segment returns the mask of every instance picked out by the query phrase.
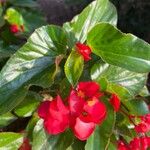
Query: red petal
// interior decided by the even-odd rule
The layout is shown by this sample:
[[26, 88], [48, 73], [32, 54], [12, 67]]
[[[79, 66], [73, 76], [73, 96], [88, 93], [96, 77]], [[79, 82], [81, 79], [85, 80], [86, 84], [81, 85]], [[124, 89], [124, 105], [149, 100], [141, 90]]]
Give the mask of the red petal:
[[118, 144], [117, 150], [128, 150], [130, 149], [126, 146], [128, 145], [125, 145], [125, 143], [121, 141], [119, 141]]
[[49, 113], [50, 101], [43, 101], [38, 108], [38, 113], [39, 117], [43, 118], [44, 119], [47, 115], [48, 111]]
[[49, 110], [45, 118], [44, 119], [44, 126], [48, 133], [56, 135], [54, 134], [57, 134], [63, 132], [69, 125], [69, 109], [64, 105], [62, 100], [60, 96], [57, 96], [54, 100], [50, 102], [50, 105], [48, 109]]
[[140, 138], [141, 144], [141, 149], [139, 150], [147, 150], [148, 146], [148, 142], [147, 137], [142, 137]]
[[135, 127], [135, 131], [138, 133], [144, 133], [149, 131], [150, 129], [150, 124], [149, 124], [145, 122], [142, 122], [136, 126]]
[[80, 82], [77, 87], [77, 91], [82, 91], [83, 92], [85, 96], [90, 98], [93, 97], [97, 97], [97, 98], [101, 96], [103, 94], [99, 92], [100, 88], [100, 86], [95, 82], [90, 81], [88, 82]]
[[[52, 100], [49, 108], [49, 112], [52, 116], [54, 112], [55, 113], [56, 111], [56, 113], [59, 112], [57, 113], [68, 114], [69, 113], [69, 109], [64, 105], [62, 100], [60, 96], [58, 95], [53, 101]], [[56, 117], [54, 116], [53, 116], [54, 118]]]
[[120, 101], [119, 97], [115, 94], [112, 94], [112, 96], [110, 100], [110, 104], [111, 103], [113, 107], [116, 112], [119, 110], [120, 106]]
[[140, 140], [139, 138], [135, 138], [130, 142], [129, 146], [131, 150], [140, 150], [140, 143], [141, 145]]
[[78, 96], [76, 91], [74, 90], [72, 90], [69, 97], [69, 107], [71, 114], [71, 115], [76, 117], [80, 115], [83, 110], [83, 107], [85, 102], [82, 98]]
[[69, 125], [69, 116], [67, 115], [61, 115], [61, 113], [59, 118], [54, 118], [50, 116], [46, 119], [44, 121], [44, 126], [46, 131], [50, 134], [55, 135], [65, 131], [65, 130]]
[[[84, 107], [84, 111], [87, 112], [87, 119], [85, 120], [93, 122], [97, 124], [100, 123], [105, 119], [106, 115], [106, 109], [105, 105], [96, 98], [94, 98], [90, 101], [87, 101]], [[85, 117], [86, 119], [86, 116]]]
[[83, 57], [85, 61], [87, 61], [91, 59], [90, 54], [91, 54], [91, 50], [90, 47], [80, 43], [76, 43], [76, 47], [78, 51]]
[[16, 33], [20, 31], [19, 30], [18, 25], [14, 24], [13, 23], [10, 27], [10, 30], [12, 33]]
[[79, 118], [76, 118], [76, 122], [74, 127], [73, 130], [76, 137], [81, 140], [86, 140], [93, 132], [95, 128], [95, 123], [92, 122], [88, 123], [87, 123], [83, 121]]
[[150, 124], [150, 114], [146, 114], [145, 117], [145, 122]]

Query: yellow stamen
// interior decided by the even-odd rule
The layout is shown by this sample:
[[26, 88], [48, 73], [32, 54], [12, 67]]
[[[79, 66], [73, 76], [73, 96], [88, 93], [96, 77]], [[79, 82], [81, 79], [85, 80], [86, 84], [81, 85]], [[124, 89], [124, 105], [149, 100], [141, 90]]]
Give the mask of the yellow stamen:
[[96, 102], [93, 98], [92, 100], [88, 100], [87, 102], [89, 106], [91, 106], [95, 105]]
[[85, 96], [85, 94], [81, 91], [79, 91], [78, 94], [79, 97], [84, 98]]

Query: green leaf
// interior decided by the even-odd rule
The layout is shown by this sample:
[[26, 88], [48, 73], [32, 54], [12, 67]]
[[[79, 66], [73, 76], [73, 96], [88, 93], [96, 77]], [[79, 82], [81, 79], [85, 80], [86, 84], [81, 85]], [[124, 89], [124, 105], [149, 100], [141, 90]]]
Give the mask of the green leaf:
[[30, 120], [25, 130], [26, 134], [27, 132], [27, 136], [32, 142], [33, 140], [33, 131], [36, 125], [39, 120], [39, 118], [37, 113], [35, 113]]
[[24, 100], [16, 107], [14, 111], [17, 116], [22, 117], [28, 117], [32, 115], [35, 110], [36, 110], [38, 105], [39, 105], [40, 101], [42, 98], [43, 97], [41, 97], [37, 94], [34, 92], [28, 92], [28, 93]]
[[86, 40], [87, 34], [97, 23], [102, 22], [109, 22], [111, 24], [116, 25], [117, 21], [117, 14], [116, 9], [112, 3], [107, 0], [97, 0], [93, 2], [88, 6], [84, 9], [82, 13], [74, 17], [72, 21], [70, 23], [66, 23], [64, 24], [64, 28], [66, 28], [66, 30], [71, 31], [74, 33], [75, 33], [76, 38], [80, 41], [83, 42]]
[[71, 146], [68, 147], [67, 150], [85, 150], [85, 146], [86, 142], [85, 141], [81, 141], [77, 139], [74, 139], [74, 140]]
[[70, 83], [74, 86], [76, 85], [83, 71], [84, 62], [83, 58], [77, 51], [73, 50], [69, 56], [65, 64], [65, 72], [66, 76]]
[[139, 95], [142, 95], [140, 96], [145, 97], [150, 96], [150, 92], [149, 92], [147, 87], [145, 85], [141, 91], [140, 91]]
[[147, 78], [146, 74], [143, 74], [129, 71], [125, 69], [118, 67], [107, 64], [105, 64], [100, 62], [96, 64], [92, 67], [91, 73], [91, 77], [93, 81], [94, 80], [98, 82], [103, 78], [105, 78], [107, 81], [108, 87], [110, 82], [111, 83], [118, 85], [119, 85], [127, 89], [132, 96], [133, 94], [133, 96], [138, 94], [144, 86], [146, 84], [146, 80]]
[[9, 45], [5, 43], [2, 41], [0, 41], [0, 60], [10, 57], [16, 50], [18, 47], [14, 45]]
[[140, 99], [133, 99], [129, 101], [128, 100], [125, 104], [128, 109], [130, 114], [132, 115], [133, 114], [138, 116], [148, 114], [149, 113], [149, 109], [147, 104], [146, 103], [146, 102], [139, 98]]
[[18, 11], [13, 8], [9, 8], [6, 10], [5, 19], [11, 24], [23, 25], [24, 23], [23, 17], [22, 16]]
[[64, 150], [72, 144], [73, 138], [73, 137], [70, 131], [67, 131], [61, 134], [53, 136], [54, 135], [48, 135], [45, 131], [43, 127], [43, 122], [44, 121], [40, 120], [39, 121], [35, 127], [34, 130], [33, 135], [33, 139], [32, 150], [48, 150], [46, 149], [51, 150]]
[[17, 119], [13, 114], [9, 113], [1, 115], [0, 116], [0, 128], [4, 127], [8, 125], [12, 122], [16, 120]]
[[18, 150], [18, 149], [21, 145], [23, 141], [23, 135], [18, 133], [8, 132], [4, 132], [0, 133], [0, 150]]
[[112, 135], [114, 129], [116, 118], [116, 114], [113, 109], [111, 105], [110, 105], [108, 101], [105, 101], [105, 103], [107, 106], [107, 115], [105, 120], [101, 125], [97, 126], [96, 130], [94, 132], [87, 141], [85, 148], [85, 150], [107, 150], [109, 146], [110, 142], [110, 139]]
[[112, 83], [110, 83], [107, 87], [107, 91], [111, 93], [117, 94], [122, 102], [124, 103], [128, 100], [133, 98], [133, 96], [126, 88], [116, 84]]
[[55, 64], [54, 59], [55, 61], [56, 56], [61, 55], [66, 53], [67, 38], [66, 37], [65, 33], [61, 28], [56, 26], [51, 25], [49, 26], [44, 26], [36, 30], [31, 36], [28, 40], [26, 44], [17, 51], [11, 58], [4, 67], [0, 73], [0, 114], [5, 113], [12, 110], [14, 108], [22, 101], [27, 93], [28, 89], [30, 86], [35, 84], [40, 86], [44, 84], [45, 85], [47, 81], [47, 77], [44, 80], [44, 76], [48, 77], [48, 73], [49, 75], [49, 79], [48, 81], [52, 81], [53, 82], [54, 77], [53, 73], [55, 72], [51, 67]]
[[1, 4], [0, 5], [0, 27], [2, 27], [5, 23], [4, 17], [3, 16], [3, 12], [4, 10]]
[[101, 23], [97, 25], [89, 32], [87, 41], [93, 52], [94, 53], [99, 56], [105, 61], [110, 64], [124, 68], [131, 71], [142, 73], [149, 72], [150, 70], [150, 45], [144, 41], [131, 34], [125, 34], [120, 31], [115, 27], [107, 23]]

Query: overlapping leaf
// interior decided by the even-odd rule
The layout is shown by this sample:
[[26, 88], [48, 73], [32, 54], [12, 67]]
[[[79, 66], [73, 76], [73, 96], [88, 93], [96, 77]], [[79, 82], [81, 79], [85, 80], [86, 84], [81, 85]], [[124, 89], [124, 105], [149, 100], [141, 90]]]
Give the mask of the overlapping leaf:
[[107, 80], [109, 87], [109, 84], [113, 85], [115, 84], [119, 86], [121, 86], [128, 90], [129, 93], [133, 96], [134, 96], [139, 93], [144, 86], [146, 82], [147, 77], [146, 74], [133, 72], [122, 68], [118, 67], [103, 63], [99, 62], [100, 63], [95, 64], [92, 69], [91, 74], [91, 78], [96, 81], [98, 82], [103, 78]]
[[43, 124], [43, 121], [41, 120], [39, 120], [36, 125], [33, 132], [33, 137], [34, 141], [33, 139], [32, 149], [35, 150], [64, 150], [72, 144], [73, 138], [72, 133], [71, 135], [70, 131], [67, 131], [61, 134], [53, 136], [54, 135], [48, 135], [45, 131], [42, 124]]
[[[52, 75], [54, 71], [54, 69], [52, 69], [54, 62], [55, 57], [62, 54], [65, 54], [66, 50], [67, 39], [65, 34], [63, 30], [59, 27], [51, 25], [52, 26], [44, 26], [36, 30], [31, 36], [26, 44], [17, 51], [7, 63], [0, 73], [0, 112], [1, 114], [11, 110], [19, 103], [20, 103], [25, 96], [30, 85], [34, 84], [39, 85], [37, 84], [42, 85], [47, 83], [50, 85], [53, 80], [54, 76]], [[42, 78], [46, 75], [46, 78]]]
[[92, 48], [93, 52], [94, 53], [99, 56], [105, 61], [110, 64], [118, 66], [136, 72], [142, 73], [149, 72], [150, 70], [150, 45], [144, 41], [131, 34], [125, 34], [120, 31], [115, 27], [107, 23], [101, 23], [97, 25], [89, 32], [87, 41], [89, 46]]
[[88, 6], [84, 9], [82, 13], [74, 17], [72, 21], [70, 23], [66, 23], [65, 22], [64, 27], [68, 32], [72, 31], [75, 35], [75, 36], [79, 41], [84, 42], [86, 39], [88, 31], [95, 25], [100, 22], [109, 22], [111, 24], [116, 25], [117, 21], [117, 13], [115, 8], [112, 3], [107, 0], [97, 0], [93, 2]]
[[66, 76], [70, 83], [74, 86], [76, 85], [81, 75], [83, 70], [84, 62], [83, 58], [77, 51], [73, 50], [67, 60], [65, 66], [65, 72]]
[[19, 146], [20, 147], [23, 142], [23, 135], [19, 133], [7, 132], [2, 132], [4, 133], [0, 133], [0, 149], [3, 150], [18, 150]]

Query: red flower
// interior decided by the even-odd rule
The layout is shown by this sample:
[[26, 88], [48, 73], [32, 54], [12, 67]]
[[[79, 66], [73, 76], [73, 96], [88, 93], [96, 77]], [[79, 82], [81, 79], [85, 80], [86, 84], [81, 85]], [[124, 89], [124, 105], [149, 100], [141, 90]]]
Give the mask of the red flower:
[[101, 102], [95, 97], [93, 97], [93, 98], [87, 101], [86, 102], [83, 108], [84, 112], [85, 112], [89, 115], [83, 115], [83, 117], [82, 117], [84, 121], [89, 122], [95, 122], [93, 123], [99, 124], [105, 119], [106, 115], [106, 110], [105, 105]]
[[91, 50], [89, 46], [79, 43], [76, 43], [76, 48], [78, 52], [82, 55], [85, 61], [87, 61], [91, 59], [90, 54], [91, 54]]
[[150, 114], [147, 114], [143, 116], [140, 116], [141, 120], [141, 124], [140, 122], [139, 124], [135, 126], [135, 131], [138, 133], [144, 133], [150, 131]]
[[47, 100], [47, 101], [42, 102], [39, 107], [38, 109], [38, 113], [39, 117], [45, 119], [49, 111], [50, 103], [51, 102]]
[[10, 31], [13, 33], [24, 32], [24, 25], [22, 25], [18, 26], [17, 24], [13, 24], [11, 25], [10, 26]]
[[141, 122], [141, 123], [135, 126], [135, 131], [138, 133], [144, 133], [149, 131], [150, 129], [150, 124], [149, 124], [145, 122]]
[[70, 119], [70, 126], [72, 129], [76, 137], [80, 139], [81, 140], [86, 140], [93, 132], [95, 128], [96, 124], [98, 124], [102, 122], [105, 118], [106, 114], [106, 109], [105, 105], [101, 102], [100, 102], [98, 98], [101, 94], [99, 91], [99, 87], [97, 83], [93, 82], [80, 82], [77, 87], [77, 90], [72, 90], [69, 97], [69, 107], [71, 116]]
[[74, 133], [76, 137], [80, 139], [81, 140], [86, 140], [93, 132], [95, 128], [96, 124], [99, 124], [105, 119], [106, 115], [106, 108], [104, 104], [98, 99], [102, 94], [99, 92], [99, 88], [100, 89], [98, 84], [94, 82], [80, 82], [78, 85], [76, 90], [71, 90], [70, 95], [68, 98], [69, 108], [64, 105], [59, 95], [52, 101], [48, 101], [42, 102], [38, 109], [38, 113], [40, 117], [44, 119], [44, 127], [48, 133], [52, 134], [54, 135], [62, 132], [69, 126], [70, 126]]
[[31, 150], [31, 146], [28, 138], [24, 138], [23, 143], [18, 150]]
[[18, 33], [19, 32], [19, 28], [18, 25], [14, 24], [13, 23], [10, 27], [10, 31], [13, 33]]
[[[40, 117], [44, 119], [44, 127], [49, 134], [54, 134], [52, 135], [58, 134], [64, 131], [65, 131], [65, 130], [69, 125], [69, 109], [64, 105], [60, 96], [57, 96], [54, 100], [49, 102], [47, 101], [46, 101], [42, 103], [41, 104], [38, 110], [38, 113]], [[44, 111], [45, 109], [45, 113]]]
[[116, 112], [119, 110], [120, 106], [120, 101], [119, 97], [115, 94], [112, 94], [112, 97], [110, 99], [110, 103], [111, 103], [113, 107]]
[[140, 138], [135, 138], [131, 141], [130, 142], [129, 146], [131, 150], [133, 149], [134, 150], [140, 150], [140, 145], [141, 147], [140, 142]]
[[100, 91], [100, 86], [95, 82], [90, 81], [86, 82], [80, 82], [77, 86], [77, 90], [78, 96], [83, 97], [81, 98], [86, 98], [97, 97], [98, 98], [103, 95]]
[[18, 33], [19, 32], [19, 28], [18, 25], [14, 24], [13, 23], [10, 27], [10, 31], [13, 33]]
[[118, 141], [118, 145], [117, 150], [129, 150], [129, 149], [126, 144], [122, 141]]
[[147, 148], [150, 148], [150, 137], [149, 137], [143, 136], [145, 137], [136, 137], [132, 140], [130, 142], [128, 145], [123, 143], [124, 142], [120, 141], [118, 143], [118, 149], [116, 150], [147, 150]]
[[134, 150], [132, 149], [137, 150], [148, 150], [146, 149], [150, 147], [150, 137], [138, 137], [137, 139], [137, 137], [133, 139], [129, 144], [130, 150]]

